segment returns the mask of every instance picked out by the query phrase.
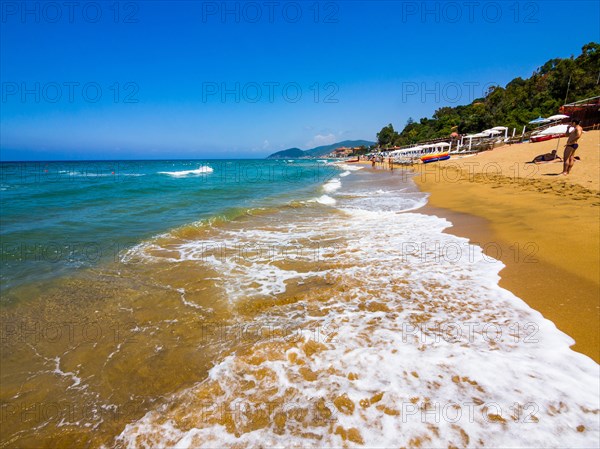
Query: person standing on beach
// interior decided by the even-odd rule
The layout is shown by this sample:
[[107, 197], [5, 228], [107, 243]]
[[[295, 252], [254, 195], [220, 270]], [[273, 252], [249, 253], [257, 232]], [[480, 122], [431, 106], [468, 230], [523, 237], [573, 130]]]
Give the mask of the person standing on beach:
[[581, 126], [579, 120], [573, 119], [571, 122], [571, 126], [567, 128], [566, 136], [568, 137], [567, 143], [565, 147], [564, 153], [563, 160], [564, 165], [562, 174], [567, 175], [569, 174], [574, 164], [575, 158], [575, 152], [578, 147], [577, 143], [582, 134], [583, 130]]
[[388, 161], [390, 171], [393, 171], [393, 159], [394, 158], [390, 157], [389, 156]]

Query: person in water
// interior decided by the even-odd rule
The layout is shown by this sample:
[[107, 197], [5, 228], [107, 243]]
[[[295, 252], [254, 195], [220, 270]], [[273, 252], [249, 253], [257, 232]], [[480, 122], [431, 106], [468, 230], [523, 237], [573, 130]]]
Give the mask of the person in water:
[[581, 136], [583, 131], [579, 120], [573, 119], [571, 122], [571, 126], [567, 128], [566, 136], [568, 137], [567, 143], [565, 147], [563, 158], [563, 170], [562, 175], [568, 175], [573, 167], [575, 160], [575, 153], [578, 148], [578, 143], [577, 143]]

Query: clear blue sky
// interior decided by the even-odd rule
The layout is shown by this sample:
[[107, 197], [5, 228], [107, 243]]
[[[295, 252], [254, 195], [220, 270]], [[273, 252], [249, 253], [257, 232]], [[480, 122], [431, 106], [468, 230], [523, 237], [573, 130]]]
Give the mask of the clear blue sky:
[[439, 106], [471, 103], [488, 83], [504, 85], [516, 76], [526, 77], [550, 58], [578, 55], [584, 43], [600, 40], [598, 1], [414, 2], [410, 1], [288, 2], [260, 2], [140, 1], [116, 2], [27, 2], [2, 1], [0, 78], [2, 83], [0, 142], [2, 160], [47, 159], [261, 157], [288, 147], [308, 148], [347, 139], [375, 139], [376, 132], [389, 123], [401, 130], [408, 118], [430, 117]]

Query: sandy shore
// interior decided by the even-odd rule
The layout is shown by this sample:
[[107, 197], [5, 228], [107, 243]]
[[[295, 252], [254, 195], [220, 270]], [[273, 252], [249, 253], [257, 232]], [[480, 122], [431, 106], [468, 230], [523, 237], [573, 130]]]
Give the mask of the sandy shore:
[[576, 341], [574, 348], [599, 362], [600, 358], [600, 245], [599, 238], [600, 216], [600, 160], [599, 153], [600, 131], [590, 131], [582, 136], [577, 154], [580, 158], [569, 176], [561, 176], [562, 163], [527, 164], [537, 155], [549, 152], [558, 147], [561, 157], [566, 139], [501, 147], [470, 157], [455, 157], [442, 163], [415, 166], [415, 180], [420, 188], [432, 194], [425, 212], [448, 218], [456, 225], [449, 231], [479, 243], [491, 256], [501, 259], [506, 267], [501, 273], [501, 286], [510, 290], [553, 322]]

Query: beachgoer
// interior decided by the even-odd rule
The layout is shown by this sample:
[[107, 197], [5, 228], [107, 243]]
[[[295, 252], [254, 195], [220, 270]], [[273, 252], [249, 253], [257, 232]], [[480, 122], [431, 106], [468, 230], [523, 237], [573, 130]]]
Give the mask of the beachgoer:
[[564, 165], [562, 174], [567, 175], [569, 174], [574, 164], [575, 158], [575, 152], [579, 146], [577, 142], [581, 136], [583, 131], [582, 127], [580, 125], [580, 121], [575, 119], [571, 119], [571, 125], [567, 129], [566, 135], [568, 138], [567, 143], [565, 147], [563, 158]]
[[393, 171], [393, 158], [391, 157], [388, 158], [389, 169], [392, 171]]
[[375, 168], [375, 165], [376, 161], [375, 156], [372, 156], [371, 159], [372, 164], [372, 168]]
[[557, 150], [552, 150], [552, 152], [536, 156], [531, 162], [534, 163], [549, 162], [557, 159], [562, 161], [562, 159], [557, 154]]

